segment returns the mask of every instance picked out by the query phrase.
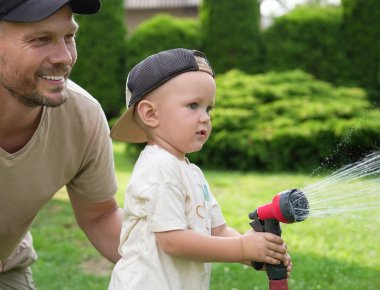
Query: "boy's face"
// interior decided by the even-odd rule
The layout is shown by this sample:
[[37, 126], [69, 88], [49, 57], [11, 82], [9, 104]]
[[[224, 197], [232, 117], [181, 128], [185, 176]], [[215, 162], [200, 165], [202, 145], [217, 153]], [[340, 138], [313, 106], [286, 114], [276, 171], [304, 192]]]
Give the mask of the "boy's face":
[[163, 85], [158, 90], [160, 95], [157, 100], [157, 108], [159, 125], [155, 133], [156, 140], [158, 144], [179, 158], [183, 158], [186, 153], [199, 151], [207, 140], [211, 131], [211, 125], [210, 112], [215, 104], [215, 98], [216, 86], [213, 77], [207, 73], [199, 71], [194, 72], [187, 72], [175, 77]]

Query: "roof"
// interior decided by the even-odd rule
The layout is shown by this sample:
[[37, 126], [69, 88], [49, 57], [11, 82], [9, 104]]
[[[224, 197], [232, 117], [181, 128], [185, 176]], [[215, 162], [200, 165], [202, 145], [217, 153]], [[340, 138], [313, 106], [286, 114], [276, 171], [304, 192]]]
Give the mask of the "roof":
[[201, 0], [125, 0], [125, 8], [128, 9], [149, 9], [168, 8], [189, 7], [197, 7], [201, 4]]

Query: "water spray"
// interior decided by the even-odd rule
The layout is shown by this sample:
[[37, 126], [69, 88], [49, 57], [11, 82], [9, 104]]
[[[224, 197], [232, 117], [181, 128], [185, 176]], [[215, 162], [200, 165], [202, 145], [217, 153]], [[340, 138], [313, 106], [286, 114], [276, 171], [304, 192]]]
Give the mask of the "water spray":
[[[269, 232], [281, 236], [280, 222], [288, 224], [302, 221], [309, 217], [327, 217], [331, 215], [337, 215], [341, 218], [345, 212], [352, 218], [354, 212], [376, 210], [380, 209], [380, 196], [379, 192], [380, 184], [380, 151], [376, 151], [366, 156], [362, 159], [352, 164], [343, 167], [325, 178], [302, 189], [291, 189], [277, 194], [270, 203], [264, 205], [259, 207], [253, 212], [248, 215], [251, 220], [250, 224], [255, 231], [260, 232]], [[288, 290], [287, 279], [287, 269], [283, 264], [277, 265], [265, 264], [265, 268], [269, 279], [269, 290]], [[252, 262], [253, 267], [257, 270], [261, 270], [265, 263]]]
[[[281, 231], [280, 222], [287, 223], [299, 222], [305, 220], [309, 213], [309, 203], [304, 193], [298, 189], [290, 189], [276, 195], [273, 199], [272, 202], [259, 207], [254, 211], [249, 214], [249, 218], [253, 221], [249, 223], [256, 232], [269, 232], [281, 236]], [[278, 265], [266, 264], [265, 265], [266, 272], [269, 279], [269, 290], [288, 290], [287, 279], [287, 267], [282, 263]], [[257, 270], [261, 270], [265, 263], [257, 262], [252, 262], [253, 267]]]

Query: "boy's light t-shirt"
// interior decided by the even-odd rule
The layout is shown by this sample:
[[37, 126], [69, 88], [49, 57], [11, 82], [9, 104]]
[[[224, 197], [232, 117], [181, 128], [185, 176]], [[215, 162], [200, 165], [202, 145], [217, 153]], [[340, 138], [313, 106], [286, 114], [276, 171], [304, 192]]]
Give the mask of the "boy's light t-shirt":
[[158, 248], [154, 233], [173, 230], [193, 230], [205, 235], [211, 235], [211, 229], [225, 223], [220, 207], [212, 194], [201, 170], [186, 160], [180, 160], [171, 154], [157, 146], [147, 146], [142, 152], [136, 164], [126, 191], [124, 210], [124, 220], [119, 251], [122, 255], [121, 260], [117, 263], [113, 272], [109, 289], [183, 289], [209, 289], [210, 277], [210, 264], [177, 258], [169, 255]]

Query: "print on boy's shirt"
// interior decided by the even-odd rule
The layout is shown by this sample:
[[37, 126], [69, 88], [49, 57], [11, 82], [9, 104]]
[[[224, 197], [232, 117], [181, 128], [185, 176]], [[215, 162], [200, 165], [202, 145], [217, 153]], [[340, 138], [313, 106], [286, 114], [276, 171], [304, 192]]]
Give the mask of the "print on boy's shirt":
[[205, 184], [204, 183], [202, 188], [205, 200], [209, 202], [210, 200], [210, 196], [208, 188], [209, 187]]
[[209, 192], [208, 187], [205, 183], [202, 187], [203, 194], [204, 198], [203, 204], [197, 206], [196, 209], [196, 213], [198, 217], [205, 220], [205, 226], [207, 231], [208, 231], [209, 233], [210, 229], [208, 225], [208, 219], [206, 207], [206, 202], [209, 202], [210, 200], [210, 196]]
[[208, 218], [207, 216], [205, 202], [202, 203], [204, 204], [196, 206], [196, 213], [198, 217], [204, 220], [206, 230], [207, 230], [209, 233], [210, 229], [208, 226]]

